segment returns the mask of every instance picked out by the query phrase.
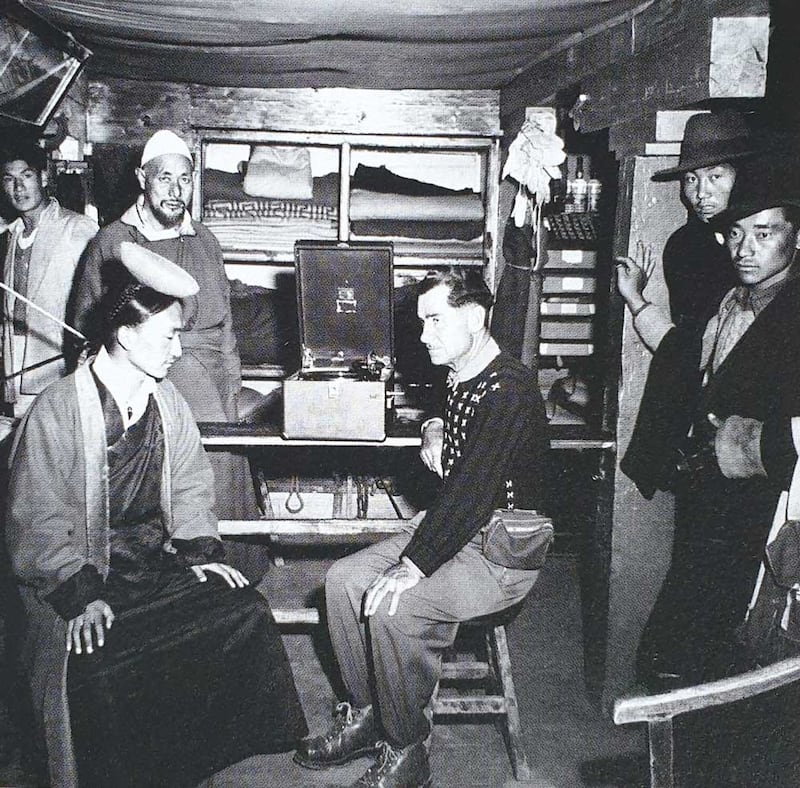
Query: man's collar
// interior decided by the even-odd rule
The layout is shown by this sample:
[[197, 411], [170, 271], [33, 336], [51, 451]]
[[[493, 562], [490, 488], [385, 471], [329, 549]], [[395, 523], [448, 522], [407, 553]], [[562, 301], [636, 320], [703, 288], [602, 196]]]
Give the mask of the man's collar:
[[[50, 197], [45, 207], [39, 216], [37, 228], [44, 218], [56, 210], [57, 202], [56, 198]], [[8, 231], [12, 234], [16, 234], [24, 232], [25, 227], [23, 217], [19, 216], [8, 225]]]
[[788, 268], [787, 276], [763, 288], [739, 286], [734, 289], [732, 301], [736, 301], [744, 308], [751, 308], [756, 316], [768, 305], [787, 284], [800, 276], [800, 267], [793, 265]]
[[196, 234], [189, 212], [185, 211], [180, 225], [170, 228], [155, 230], [148, 226], [144, 221], [142, 211], [144, 204], [144, 195], [139, 195], [135, 203], [126, 210], [120, 218], [122, 222], [136, 228], [148, 241], [152, 242]]
[[457, 372], [453, 369], [448, 373], [447, 384], [451, 387], [471, 379], [475, 377], [483, 371], [500, 353], [500, 348], [492, 337], [488, 335], [489, 336], [473, 358], [469, 360], [467, 364]]
[[143, 412], [150, 394], [155, 392], [157, 384], [153, 378], [147, 375], [142, 378], [133, 370], [127, 371], [114, 364], [105, 347], [103, 345], [92, 363], [92, 368], [97, 377], [108, 390], [118, 407], [123, 419], [126, 429], [130, 421], [128, 408], [132, 409], [137, 419]]

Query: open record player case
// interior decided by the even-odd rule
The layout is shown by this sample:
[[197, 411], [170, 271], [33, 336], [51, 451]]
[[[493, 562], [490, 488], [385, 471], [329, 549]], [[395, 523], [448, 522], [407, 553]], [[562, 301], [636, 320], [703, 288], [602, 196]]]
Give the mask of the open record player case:
[[298, 241], [295, 246], [295, 260], [301, 352], [301, 370], [285, 380], [283, 386], [284, 416], [284, 435], [288, 438], [343, 440], [385, 440], [387, 422], [392, 416], [391, 388], [394, 369], [393, 324], [393, 245], [386, 243], [347, 243]]

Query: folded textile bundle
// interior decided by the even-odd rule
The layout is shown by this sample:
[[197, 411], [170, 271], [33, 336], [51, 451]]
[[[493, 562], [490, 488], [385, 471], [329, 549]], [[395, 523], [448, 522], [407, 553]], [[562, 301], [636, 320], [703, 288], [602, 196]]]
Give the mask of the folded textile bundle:
[[468, 189], [456, 190], [418, 180], [397, 175], [384, 167], [370, 167], [359, 163], [351, 179], [351, 192], [350, 219], [356, 221], [368, 219], [439, 221], [482, 221], [484, 217], [482, 196]]
[[484, 208], [480, 195], [473, 193], [466, 194], [454, 192], [443, 195], [420, 196], [378, 192], [357, 189], [350, 192], [350, 216], [352, 220], [374, 219], [451, 220], [482, 220], [484, 216]]
[[375, 236], [398, 237], [437, 240], [449, 240], [472, 241], [481, 238], [484, 228], [483, 222], [477, 221], [421, 221], [398, 219], [371, 219], [351, 222], [351, 230], [354, 235], [363, 236]]
[[387, 193], [402, 194], [412, 196], [434, 196], [459, 194], [464, 195], [475, 194], [469, 189], [455, 190], [435, 184], [397, 175], [384, 166], [373, 167], [362, 164], [358, 164], [351, 179], [351, 189], [357, 189]]
[[275, 145], [255, 145], [252, 150], [243, 183], [244, 192], [249, 196], [281, 199], [313, 199], [313, 188], [310, 152], [307, 148]]
[[[242, 175], [211, 168], [207, 168], [202, 172], [203, 186], [204, 212], [209, 202], [224, 201], [254, 202], [254, 197], [244, 192]], [[310, 195], [305, 200], [297, 200], [287, 195], [280, 197], [263, 197], [269, 201], [286, 202], [290, 200], [299, 204], [312, 204], [334, 208], [338, 208], [339, 192], [339, 179], [338, 172], [312, 178], [312, 187]]]
[[258, 199], [232, 200], [221, 200], [211, 199], [206, 202], [204, 208], [204, 219], [266, 219], [323, 221], [338, 222], [338, 208], [302, 201]]
[[303, 221], [263, 220], [256, 222], [246, 220], [236, 221], [223, 221], [208, 221], [208, 226], [224, 249], [245, 250], [260, 250], [292, 257], [295, 243], [298, 239], [329, 240], [337, 240], [337, 223]]

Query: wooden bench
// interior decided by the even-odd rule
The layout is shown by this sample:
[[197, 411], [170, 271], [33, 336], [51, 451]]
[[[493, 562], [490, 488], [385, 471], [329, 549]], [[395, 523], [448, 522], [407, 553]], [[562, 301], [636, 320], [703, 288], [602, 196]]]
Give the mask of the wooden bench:
[[619, 698], [615, 703], [613, 717], [615, 724], [646, 723], [648, 727], [651, 788], [671, 788], [675, 785], [674, 762], [673, 719], [679, 715], [747, 699], [788, 685], [800, 679], [800, 657], [793, 657], [762, 668], [720, 680], [659, 694]]

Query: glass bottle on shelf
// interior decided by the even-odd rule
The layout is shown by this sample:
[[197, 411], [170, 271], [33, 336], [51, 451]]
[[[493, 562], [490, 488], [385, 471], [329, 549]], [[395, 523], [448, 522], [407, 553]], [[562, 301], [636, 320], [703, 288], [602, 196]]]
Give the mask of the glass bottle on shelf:
[[597, 213], [599, 210], [600, 201], [602, 192], [602, 182], [598, 179], [593, 177], [588, 181], [587, 196], [587, 210], [593, 213]]
[[573, 212], [584, 213], [587, 209], [588, 184], [584, 176], [583, 160], [583, 156], [578, 156], [576, 162], [576, 171], [575, 178], [572, 182], [571, 189], [573, 200]]
[[567, 181], [566, 176], [562, 174], [561, 178], [552, 178], [550, 181], [550, 206], [546, 213], [550, 214], [564, 213], [567, 196]]

